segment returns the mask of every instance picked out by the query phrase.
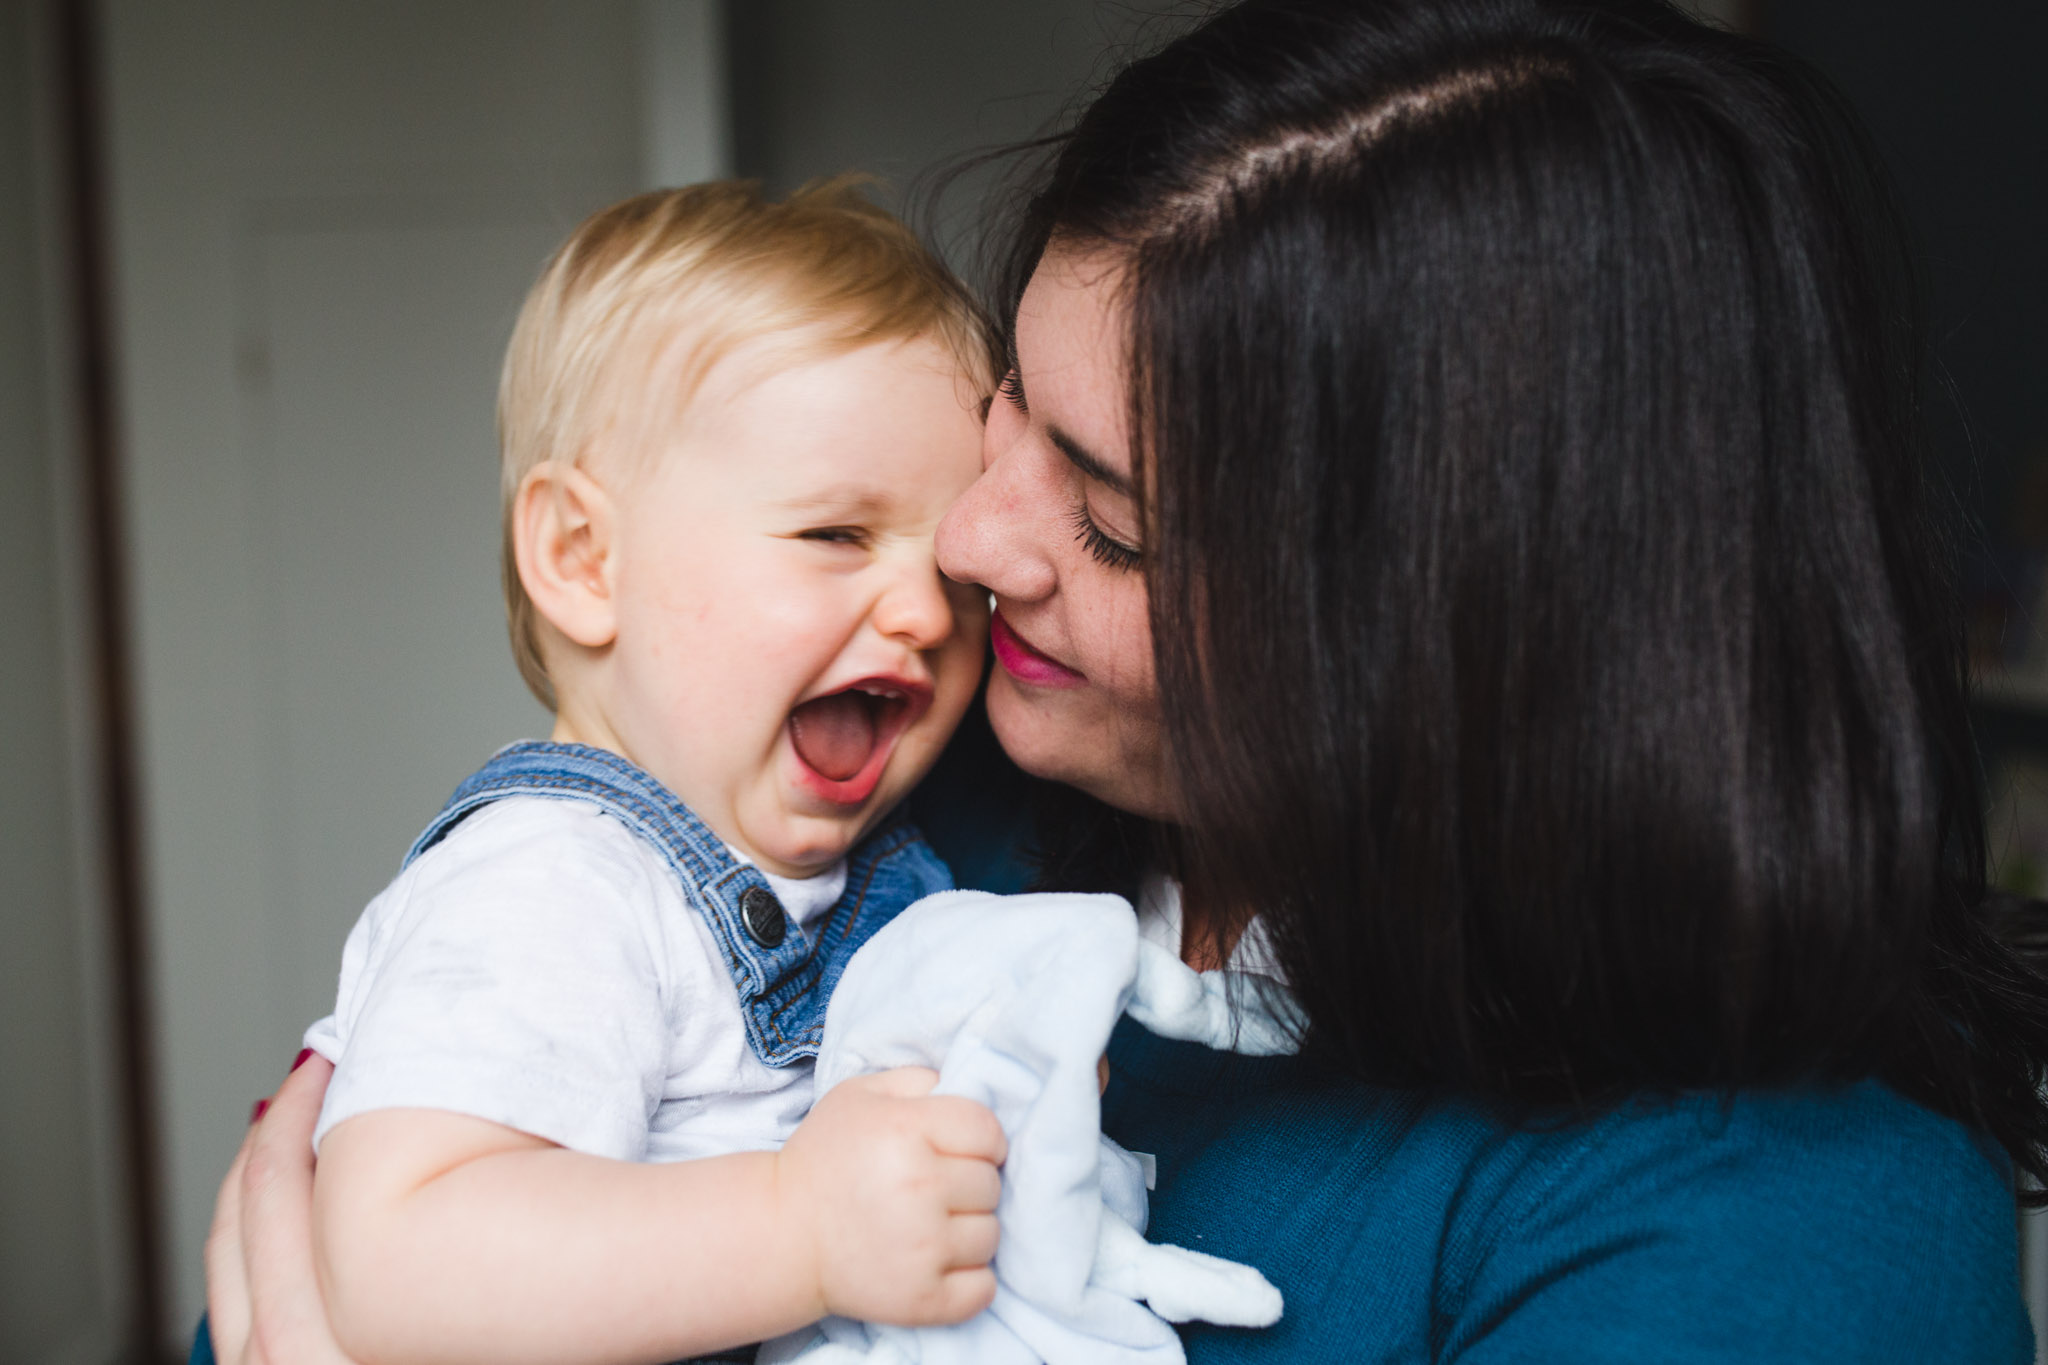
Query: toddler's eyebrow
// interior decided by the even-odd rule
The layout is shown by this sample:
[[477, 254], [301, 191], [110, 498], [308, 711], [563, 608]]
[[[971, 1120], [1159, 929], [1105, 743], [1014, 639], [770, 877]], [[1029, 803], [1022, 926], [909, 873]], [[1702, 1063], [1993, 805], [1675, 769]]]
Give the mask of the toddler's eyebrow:
[[834, 514], [865, 515], [886, 510], [891, 501], [886, 492], [871, 485], [848, 484], [800, 494], [781, 501], [778, 505], [791, 511], [830, 512]]

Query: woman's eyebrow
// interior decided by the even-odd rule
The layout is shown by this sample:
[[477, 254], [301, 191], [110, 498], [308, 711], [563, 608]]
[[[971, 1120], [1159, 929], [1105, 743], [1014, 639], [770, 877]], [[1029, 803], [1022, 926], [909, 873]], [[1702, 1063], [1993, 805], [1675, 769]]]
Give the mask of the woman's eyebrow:
[[1135, 489], [1129, 477], [1114, 470], [1057, 426], [1047, 424], [1047, 435], [1054, 446], [1085, 476], [1101, 483], [1127, 498], [1135, 498]]

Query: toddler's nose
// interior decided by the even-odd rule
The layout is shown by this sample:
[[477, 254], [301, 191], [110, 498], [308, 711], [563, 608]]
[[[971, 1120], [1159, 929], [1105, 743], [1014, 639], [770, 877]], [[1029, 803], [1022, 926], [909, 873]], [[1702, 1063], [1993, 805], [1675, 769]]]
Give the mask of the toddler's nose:
[[955, 628], [954, 614], [944, 581], [929, 553], [915, 563], [905, 565], [885, 590], [872, 615], [878, 632], [889, 638], [901, 640], [915, 650], [929, 650], [943, 643]]

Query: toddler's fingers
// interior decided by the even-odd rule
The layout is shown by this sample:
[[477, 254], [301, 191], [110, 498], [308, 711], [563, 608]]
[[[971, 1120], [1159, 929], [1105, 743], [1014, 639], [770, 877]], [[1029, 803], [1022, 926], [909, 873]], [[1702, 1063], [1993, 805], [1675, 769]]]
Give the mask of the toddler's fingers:
[[950, 1323], [964, 1321], [988, 1307], [995, 1297], [996, 1279], [993, 1271], [984, 1267], [948, 1271], [943, 1278], [941, 1289], [943, 1308], [939, 1322]]
[[1001, 1178], [997, 1168], [988, 1161], [974, 1158], [941, 1157], [941, 1185], [948, 1210], [955, 1213], [989, 1213], [996, 1209], [1001, 1193]]
[[949, 1218], [947, 1226], [948, 1252], [947, 1268], [949, 1272], [987, 1267], [997, 1252], [1000, 1232], [998, 1220], [991, 1214], [960, 1214]]
[[982, 1104], [956, 1096], [938, 1096], [927, 1100], [925, 1114], [926, 1134], [935, 1149], [944, 1155], [978, 1159], [1000, 1165], [1007, 1155], [1007, 1138], [994, 1114]]
[[902, 1098], [917, 1098], [927, 1095], [937, 1083], [938, 1073], [930, 1068], [906, 1066], [876, 1073], [860, 1080], [879, 1094]]

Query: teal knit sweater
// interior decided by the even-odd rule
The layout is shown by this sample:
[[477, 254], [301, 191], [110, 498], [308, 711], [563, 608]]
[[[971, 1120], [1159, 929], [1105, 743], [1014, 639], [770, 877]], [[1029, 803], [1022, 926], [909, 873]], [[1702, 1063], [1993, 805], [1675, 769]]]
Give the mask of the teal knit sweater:
[[2014, 1208], [2006, 1161], [1972, 1133], [1879, 1085], [1638, 1101], [1591, 1122], [1511, 1125], [1467, 1102], [1318, 1079], [1298, 1060], [1237, 1058], [1157, 1038], [1126, 1020], [1113, 1042], [1104, 1128], [1122, 1144], [1159, 1158], [1150, 1236], [1257, 1265], [1287, 1296], [1283, 1322], [1263, 1332], [1195, 1326], [1185, 1330], [1190, 1362], [1614, 1362], [2000, 1363], [2031, 1362], [2034, 1348], [2017, 1283]]

